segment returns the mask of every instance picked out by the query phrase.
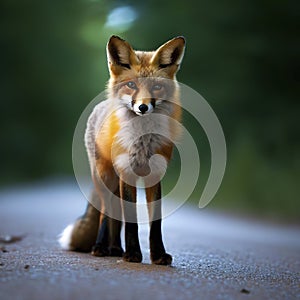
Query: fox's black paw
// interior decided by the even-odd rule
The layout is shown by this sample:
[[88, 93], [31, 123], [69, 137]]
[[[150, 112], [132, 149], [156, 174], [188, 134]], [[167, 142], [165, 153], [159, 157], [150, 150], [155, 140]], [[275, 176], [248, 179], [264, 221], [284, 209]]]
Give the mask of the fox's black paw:
[[162, 253], [164, 254], [156, 255], [151, 255], [151, 260], [153, 264], [162, 265], [171, 265], [172, 261], [172, 257], [171, 255], [167, 253]]
[[97, 245], [94, 245], [92, 249], [91, 254], [98, 257], [108, 256], [109, 255], [109, 251], [107, 247], [100, 244], [95, 244]]
[[122, 248], [123, 247], [110, 247], [109, 250], [109, 255], [115, 257], [122, 257], [124, 253], [124, 252]]
[[126, 251], [123, 256], [123, 260], [127, 262], [133, 262], [140, 263], [142, 260], [142, 256], [141, 252], [137, 251]]

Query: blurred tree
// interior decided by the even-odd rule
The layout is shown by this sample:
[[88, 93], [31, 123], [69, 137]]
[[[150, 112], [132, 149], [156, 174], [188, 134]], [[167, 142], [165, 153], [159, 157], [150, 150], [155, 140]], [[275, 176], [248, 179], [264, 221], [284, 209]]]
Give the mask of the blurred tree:
[[[108, 77], [105, 55], [105, 45], [110, 34], [119, 34], [138, 49], [154, 49], [165, 41], [176, 35], [184, 35], [187, 40], [186, 55], [178, 79], [201, 93], [209, 102], [219, 117], [224, 129], [228, 145], [228, 159], [227, 172], [221, 189], [213, 205], [226, 206], [233, 208], [253, 209], [297, 215], [298, 182], [300, 177], [299, 140], [299, 56], [298, 28], [299, 12], [296, 1], [207, 1], [139, 1], [63, 0], [33, 0], [19, 1], [3, 0], [0, 5], [1, 9], [0, 51], [2, 60], [0, 69], [1, 103], [0, 119], [1, 125], [0, 172], [1, 184], [15, 181], [35, 179], [45, 176], [71, 173], [71, 147], [73, 131], [81, 112], [88, 102], [102, 90]], [[205, 138], [199, 127], [195, 126], [191, 118], [185, 116], [186, 124], [197, 138], [200, 148]], [[201, 184], [195, 192], [194, 197], [198, 197], [201, 190]], [[206, 148], [205, 157], [209, 162], [209, 152]], [[123, 14], [115, 9], [123, 6]], [[113, 24], [112, 18], [121, 20]]]
[[[82, 27], [87, 22], [89, 11], [86, 3], [79, 1], [28, 0], [26, 1], [2, 1], [1, 8], [1, 56], [2, 60], [0, 73], [1, 95], [1, 179], [2, 183], [21, 180], [36, 179], [46, 175], [70, 173], [72, 169], [71, 160], [71, 148], [72, 136], [78, 117], [85, 106], [103, 87], [106, 78], [101, 78], [101, 61], [94, 67], [95, 61], [94, 57], [100, 57], [100, 50], [104, 53], [103, 45], [99, 36], [98, 48], [87, 45], [79, 34]], [[106, 12], [104, 6], [97, 9], [97, 13], [104, 18]]]

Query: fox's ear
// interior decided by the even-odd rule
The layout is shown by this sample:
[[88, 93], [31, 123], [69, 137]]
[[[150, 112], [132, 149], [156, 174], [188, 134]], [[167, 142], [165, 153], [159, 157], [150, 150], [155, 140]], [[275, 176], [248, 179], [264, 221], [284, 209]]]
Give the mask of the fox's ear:
[[166, 69], [166, 71], [171, 77], [174, 76], [179, 69], [182, 60], [184, 55], [185, 45], [185, 38], [181, 36], [179, 37], [173, 38], [173, 39], [167, 42], [157, 49], [153, 56], [150, 63], [162, 69]]
[[117, 36], [112, 36], [109, 41], [107, 45], [107, 59], [110, 72], [111, 72], [116, 75], [120, 74], [124, 69], [130, 69], [132, 64], [133, 65], [138, 63], [138, 59], [134, 51], [130, 45], [129, 43]]

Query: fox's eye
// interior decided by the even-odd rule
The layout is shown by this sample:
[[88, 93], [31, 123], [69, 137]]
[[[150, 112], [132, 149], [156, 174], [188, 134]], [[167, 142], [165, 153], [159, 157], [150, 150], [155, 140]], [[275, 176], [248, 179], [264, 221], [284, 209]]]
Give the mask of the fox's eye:
[[126, 86], [127, 84], [127, 88], [128, 87], [131, 89], [137, 89], [137, 88], [136, 84], [132, 81], [128, 81], [130, 82], [127, 82]]
[[158, 91], [162, 89], [162, 85], [160, 84], [156, 84], [152, 86], [152, 90], [154, 91]]

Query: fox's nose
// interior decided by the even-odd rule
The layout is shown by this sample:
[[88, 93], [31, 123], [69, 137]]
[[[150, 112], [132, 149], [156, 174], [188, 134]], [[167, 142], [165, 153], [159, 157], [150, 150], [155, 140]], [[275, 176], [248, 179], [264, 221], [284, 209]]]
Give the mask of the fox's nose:
[[148, 106], [145, 104], [141, 104], [139, 107], [139, 109], [143, 115], [148, 109]]

